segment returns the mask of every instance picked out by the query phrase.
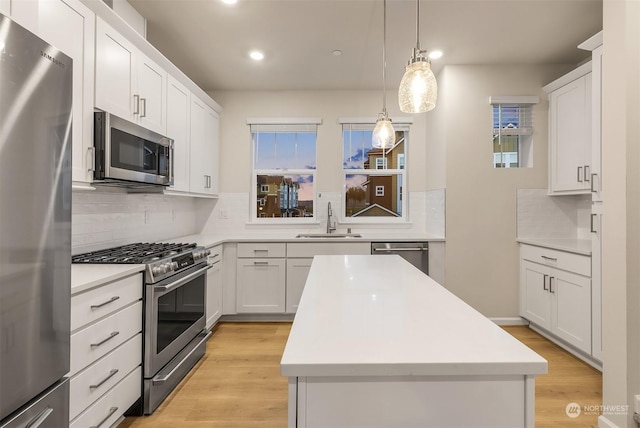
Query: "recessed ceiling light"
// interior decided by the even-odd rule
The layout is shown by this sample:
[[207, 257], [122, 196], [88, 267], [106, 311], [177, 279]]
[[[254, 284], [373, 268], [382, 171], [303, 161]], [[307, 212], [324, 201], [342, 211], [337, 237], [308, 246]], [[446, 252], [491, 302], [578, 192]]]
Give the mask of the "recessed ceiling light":
[[334, 56], [338, 56], [342, 55], [343, 52], [341, 50], [337, 49], [335, 50], [333, 50], [332, 53]]
[[251, 51], [249, 54], [249, 55], [253, 60], [258, 61], [264, 59], [264, 55], [262, 52], [258, 51]]
[[430, 59], [438, 59], [442, 57], [443, 55], [443, 51], [439, 50], [433, 50], [428, 55]]
[[237, 0], [222, 0], [223, 3], [230, 5], [236, 4], [237, 2]]

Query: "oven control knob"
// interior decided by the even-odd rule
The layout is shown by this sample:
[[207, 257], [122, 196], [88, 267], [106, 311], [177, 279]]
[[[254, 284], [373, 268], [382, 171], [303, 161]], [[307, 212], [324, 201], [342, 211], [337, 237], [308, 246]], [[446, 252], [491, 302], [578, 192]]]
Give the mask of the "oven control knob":
[[209, 250], [205, 250], [205, 256], [207, 256], [211, 255], [211, 251]]
[[164, 273], [166, 273], [170, 271], [170, 265], [169, 263], [165, 263], [161, 265], [162, 271]]
[[167, 271], [170, 272], [174, 271], [174, 262], [167, 262], [166, 264], [167, 268]]
[[154, 275], [158, 275], [162, 273], [160, 267], [158, 266], [154, 266], [151, 270]]
[[176, 262], [171, 262], [172, 271], [173, 270], [179, 269], [178, 268], [178, 263]]

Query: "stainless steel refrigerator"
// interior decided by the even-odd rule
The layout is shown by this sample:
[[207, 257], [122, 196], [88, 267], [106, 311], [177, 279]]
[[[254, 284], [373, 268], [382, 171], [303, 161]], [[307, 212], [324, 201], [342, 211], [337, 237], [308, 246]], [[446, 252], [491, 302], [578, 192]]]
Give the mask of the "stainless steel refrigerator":
[[72, 60], [0, 13], [0, 427], [64, 427], [69, 425], [69, 392], [67, 375], [70, 365], [71, 182], [71, 146]]

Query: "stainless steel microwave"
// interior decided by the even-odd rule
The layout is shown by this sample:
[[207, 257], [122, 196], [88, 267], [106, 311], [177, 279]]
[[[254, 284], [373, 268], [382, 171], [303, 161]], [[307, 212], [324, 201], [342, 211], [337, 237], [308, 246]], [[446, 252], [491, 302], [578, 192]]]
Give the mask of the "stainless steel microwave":
[[99, 111], [94, 113], [94, 137], [95, 159], [94, 180], [98, 182], [127, 185], [138, 183], [167, 186], [173, 184], [173, 171], [174, 151], [173, 140], [109, 113]]

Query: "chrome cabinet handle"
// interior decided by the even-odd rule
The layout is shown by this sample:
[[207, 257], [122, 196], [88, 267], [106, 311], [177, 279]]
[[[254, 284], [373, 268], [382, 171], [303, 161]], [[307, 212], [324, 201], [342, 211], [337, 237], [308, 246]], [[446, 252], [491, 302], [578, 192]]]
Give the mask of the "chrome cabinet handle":
[[595, 179], [597, 175], [596, 173], [592, 173], [591, 176], [591, 182], [590, 191], [594, 193], [598, 192], [597, 191], [595, 188]]
[[585, 182], [589, 182], [590, 180], [590, 169], [589, 165], [585, 165], [584, 168], [584, 180]]
[[100, 304], [90, 306], [91, 310], [94, 310], [105, 306], [116, 301], [121, 297], [119, 296], [113, 296], [108, 300]]
[[90, 344], [90, 346], [91, 348], [95, 348], [100, 346], [117, 336], [120, 332], [119, 331], [115, 331], [111, 333], [110, 336], [99, 342], [94, 344]]
[[141, 116], [140, 114], [141, 119], [142, 117], [146, 117], [146, 98], [140, 98], [140, 100], [142, 103]]
[[578, 166], [577, 169], [577, 180], [578, 182], [582, 182], [582, 171], [581, 171], [583, 167], [582, 166]]
[[139, 108], [140, 99], [139, 95], [135, 94], [137, 95], [133, 95], [134, 101], [134, 109], [133, 114], [136, 115], [140, 113]]
[[106, 378], [105, 378], [101, 381], [99, 383], [95, 384], [89, 386], [90, 389], [94, 389], [98, 388], [118, 373], [120, 371], [117, 369], [112, 369]]
[[45, 421], [53, 412], [54, 409], [52, 407], [48, 406], [25, 426], [25, 428], [37, 428], [41, 426]]
[[548, 275], [544, 274], [543, 277], [543, 289], [544, 291], [548, 291], [547, 284], [546, 286]]
[[89, 427], [92, 428], [98, 428], [104, 424], [118, 409], [118, 407], [111, 407], [107, 416], [103, 419], [96, 425]]
[[556, 279], [554, 278], [556, 277], [550, 276], [549, 279], [549, 292], [555, 294], [555, 292], [552, 287], [553, 283], [552, 280]]
[[428, 251], [428, 248], [416, 247], [407, 247], [405, 248], [374, 248], [373, 251], [376, 252], [392, 252], [417, 251]]
[[557, 258], [550, 257], [542, 255], [541, 258], [542, 258], [548, 261], [557, 261]]
[[596, 214], [591, 214], [590, 219], [590, 232], [593, 233], [597, 233], [597, 232], [594, 228], [594, 218], [598, 215]]
[[95, 148], [94, 146], [87, 148], [87, 152], [90, 153], [91, 167], [86, 170], [89, 172], [95, 172], [96, 165], [95, 154]]
[[270, 263], [267, 261], [254, 261], [254, 265], [267, 265]]

